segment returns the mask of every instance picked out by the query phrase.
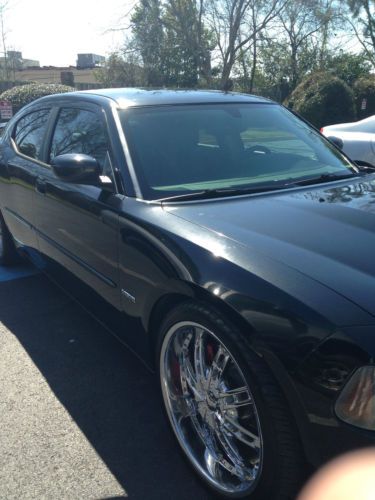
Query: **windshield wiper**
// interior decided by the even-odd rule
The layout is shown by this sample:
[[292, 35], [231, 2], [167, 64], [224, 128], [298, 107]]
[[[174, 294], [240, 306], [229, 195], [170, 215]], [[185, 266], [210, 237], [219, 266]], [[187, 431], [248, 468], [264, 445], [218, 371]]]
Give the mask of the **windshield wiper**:
[[301, 186], [313, 184], [317, 184], [326, 182], [343, 180], [361, 175], [360, 173], [351, 172], [343, 175], [339, 175], [332, 173], [322, 174], [318, 176], [300, 180], [295, 180], [292, 184], [297, 186]]
[[214, 198], [221, 197], [228, 195], [236, 194], [239, 190], [225, 189], [207, 189], [199, 191], [191, 192], [178, 195], [174, 195], [167, 197], [154, 200], [159, 202], [174, 201], [182, 201], [210, 199]]
[[294, 183], [287, 184], [283, 183], [281, 184], [270, 184], [258, 185], [253, 187], [241, 188], [208, 189], [194, 192], [162, 198], [155, 200], [159, 202], [176, 201], [180, 201], [201, 200], [217, 198], [228, 196], [235, 196], [249, 194], [253, 194], [283, 189], [287, 187], [293, 187]]
[[180, 201], [187, 201], [211, 199], [229, 196], [237, 196], [241, 195], [262, 193], [307, 185], [341, 180], [361, 175], [361, 173], [353, 173], [355, 172], [341, 175], [331, 173], [299, 180], [294, 180], [289, 182], [289, 180], [280, 181], [276, 181], [272, 184], [257, 184], [252, 187], [238, 188], [207, 189], [199, 191], [192, 192], [156, 199], [157, 202]]

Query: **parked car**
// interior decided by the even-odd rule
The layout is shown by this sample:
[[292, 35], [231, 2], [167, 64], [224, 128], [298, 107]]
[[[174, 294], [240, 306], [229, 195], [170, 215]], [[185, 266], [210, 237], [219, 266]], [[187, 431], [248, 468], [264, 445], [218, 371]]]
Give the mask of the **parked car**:
[[326, 126], [321, 129], [321, 132], [328, 137], [333, 137], [342, 142], [338, 144], [345, 153], [354, 161], [364, 161], [374, 166], [375, 166], [375, 115], [356, 122], [333, 125]]
[[203, 481], [221, 496], [277, 499], [293, 497], [309, 463], [316, 467], [338, 453], [375, 442], [375, 229], [375, 173], [356, 167], [316, 130], [279, 105], [263, 98], [231, 93], [200, 91], [148, 91], [131, 88], [69, 93], [42, 98], [22, 109], [8, 124], [2, 138], [0, 160], [1, 256], [3, 264], [12, 264], [20, 251], [77, 297], [157, 373], [168, 421], [184, 454]]

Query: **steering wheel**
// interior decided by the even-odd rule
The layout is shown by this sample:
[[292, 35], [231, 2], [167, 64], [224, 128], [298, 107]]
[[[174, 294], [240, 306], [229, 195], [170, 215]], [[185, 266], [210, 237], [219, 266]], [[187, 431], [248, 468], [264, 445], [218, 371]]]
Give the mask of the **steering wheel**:
[[267, 147], [262, 145], [255, 145], [248, 148], [246, 148], [246, 152], [250, 152], [254, 154], [271, 154], [271, 150]]

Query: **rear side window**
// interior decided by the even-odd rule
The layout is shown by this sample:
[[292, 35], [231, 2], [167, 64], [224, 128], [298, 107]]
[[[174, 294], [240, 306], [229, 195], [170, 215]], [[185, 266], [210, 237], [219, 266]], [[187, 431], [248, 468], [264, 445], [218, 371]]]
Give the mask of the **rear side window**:
[[30, 113], [19, 120], [16, 125], [13, 137], [19, 152], [33, 159], [41, 159], [41, 154], [49, 113], [48, 108]]
[[109, 143], [104, 124], [98, 114], [90, 111], [74, 108], [63, 108], [59, 114], [52, 141], [50, 156], [50, 161], [55, 157], [63, 154], [72, 153], [80, 153], [89, 155], [97, 159], [100, 165], [103, 167], [109, 150]]

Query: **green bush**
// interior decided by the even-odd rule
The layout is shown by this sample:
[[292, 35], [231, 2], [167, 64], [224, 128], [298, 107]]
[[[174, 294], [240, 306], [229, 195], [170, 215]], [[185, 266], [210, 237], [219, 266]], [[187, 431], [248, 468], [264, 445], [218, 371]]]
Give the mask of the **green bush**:
[[[358, 119], [363, 119], [367, 117], [371, 116], [375, 114], [375, 76], [373, 75], [366, 78], [361, 78], [356, 81], [353, 87], [355, 99], [355, 103], [357, 112]], [[362, 103], [365, 98], [366, 100], [366, 109], [364, 110], [361, 109]]]
[[14, 112], [38, 98], [52, 94], [68, 92], [73, 90], [71, 87], [59, 84], [28, 84], [26, 85], [16, 86], [4, 92], [0, 95], [0, 100], [8, 101], [12, 103]]
[[340, 79], [328, 73], [316, 73], [311, 75], [300, 83], [285, 102], [286, 105], [300, 114], [310, 122], [319, 128], [327, 125], [355, 121], [356, 115], [353, 91]]

